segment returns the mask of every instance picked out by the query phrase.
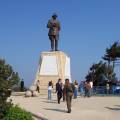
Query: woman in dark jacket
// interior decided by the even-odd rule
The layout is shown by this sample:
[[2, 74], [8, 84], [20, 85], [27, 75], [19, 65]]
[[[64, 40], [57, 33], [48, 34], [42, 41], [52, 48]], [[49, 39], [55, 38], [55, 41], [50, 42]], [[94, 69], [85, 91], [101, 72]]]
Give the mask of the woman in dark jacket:
[[58, 104], [60, 104], [60, 99], [61, 101], [63, 91], [62, 90], [62, 83], [60, 78], [56, 84], [56, 88], [57, 96]]

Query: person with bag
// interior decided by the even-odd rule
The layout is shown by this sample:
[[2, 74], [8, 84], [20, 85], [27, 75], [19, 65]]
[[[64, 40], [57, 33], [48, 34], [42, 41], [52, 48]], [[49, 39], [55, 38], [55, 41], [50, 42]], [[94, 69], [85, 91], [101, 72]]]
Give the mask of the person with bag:
[[71, 105], [73, 93], [73, 89], [71, 83], [70, 85], [69, 79], [66, 79], [65, 82], [65, 86], [64, 90], [65, 88], [65, 93], [67, 105], [68, 113], [71, 113]]

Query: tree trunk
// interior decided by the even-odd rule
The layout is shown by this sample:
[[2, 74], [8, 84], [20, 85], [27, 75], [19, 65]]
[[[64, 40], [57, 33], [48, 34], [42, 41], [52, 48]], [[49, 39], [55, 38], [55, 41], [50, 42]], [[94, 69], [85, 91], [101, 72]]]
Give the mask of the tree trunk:
[[111, 60], [109, 58], [108, 62], [107, 73], [107, 78], [109, 77], [108, 70], [109, 72], [108, 68], [109, 70]]
[[113, 62], [113, 73], [114, 71], [115, 63], [115, 59]]

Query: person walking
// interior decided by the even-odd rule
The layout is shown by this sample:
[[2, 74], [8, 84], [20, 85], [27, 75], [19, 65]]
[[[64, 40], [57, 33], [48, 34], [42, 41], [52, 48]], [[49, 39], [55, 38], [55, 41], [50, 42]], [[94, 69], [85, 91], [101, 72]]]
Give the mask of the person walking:
[[85, 81], [85, 96], [83, 97], [90, 97], [90, 91], [91, 87], [89, 81]]
[[108, 81], [106, 84], [106, 94], [109, 94], [109, 91], [110, 87]]
[[84, 85], [84, 81], [81, 81], [79, 85], [79, 88], [80, 96], [84, 96], [85, 92]]
[[78, 83], [76, 79], [74, 82], [74, 99], [76, 99], [78, 95]]
[[65, 85], [63, 83], [62, 87], [62, 91], [63, 99], [63, 103], [65, 100]]
[[39, 94], [40, 92], [40, 81], [38, 80], [36, 84], [36, 92], [37, 90]]
[[71, 105], [73, 93], [72, 85], [70, 84], [69, 79], [66, 79], [65, 82], [65, 89], [64, 87], [65, 91], [66, 99], [67, 105], [68, 113], [71, 113]]
[[60, 99], [61, 101], [63, 91], [62, 90], [62, 84], [61, 79], [58, 79], [58, 82], [56, 84], [56, 88], [57, 96], [58, 104], [60, 104]]
[[53, 82], [49, 81], [48, 86], [48, 100], [52, 101], [51, 100], [52, 98], [52, 83]]
[[93, 81], [91, 79], [89, 83], [90, 85], [90, 96], [92, 96], [93, 92]]
[[20, 84], [20, 88], [23, 93], [24, 90], [24, 83], [23, 78]]

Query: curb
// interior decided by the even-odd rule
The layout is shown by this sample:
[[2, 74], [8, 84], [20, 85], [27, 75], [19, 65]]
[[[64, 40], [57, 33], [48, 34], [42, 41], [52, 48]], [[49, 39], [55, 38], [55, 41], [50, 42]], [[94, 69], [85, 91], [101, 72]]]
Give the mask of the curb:
[[32, 115], [40, 120], [49, 120], [45, 117], [40, 113], [34, 113], [30, 112]]

